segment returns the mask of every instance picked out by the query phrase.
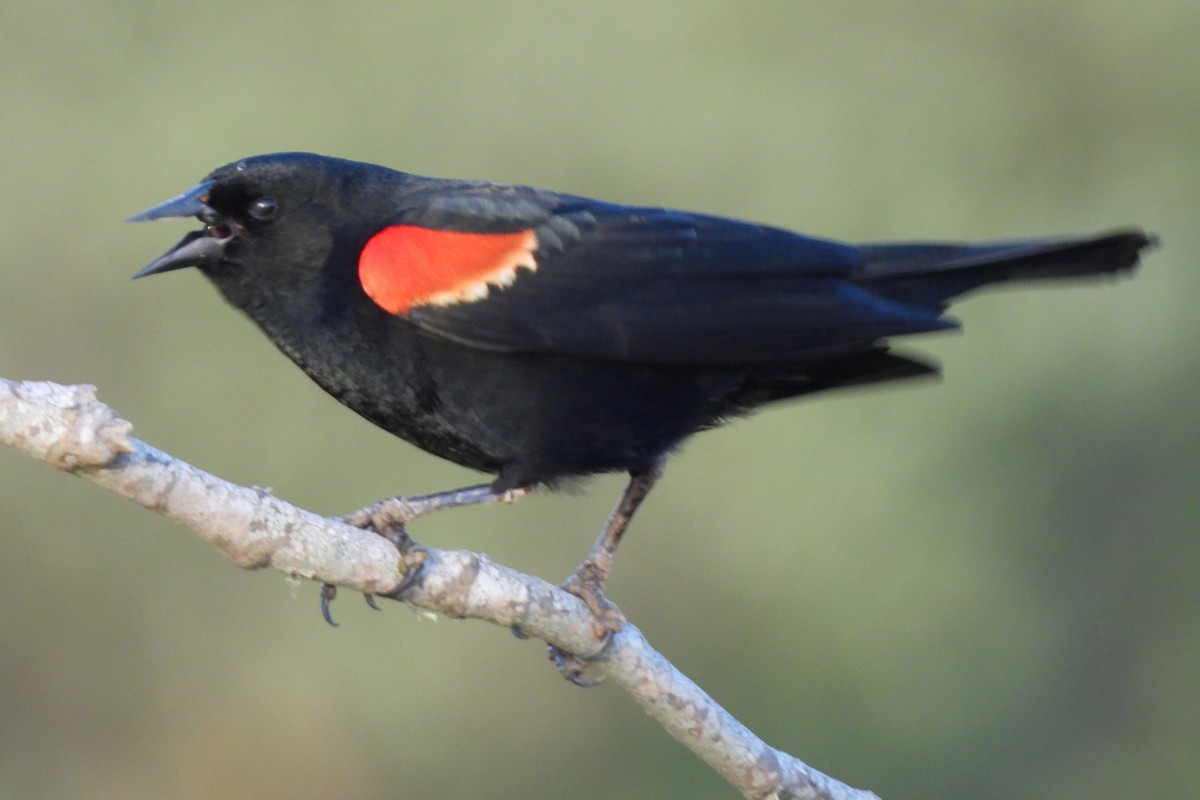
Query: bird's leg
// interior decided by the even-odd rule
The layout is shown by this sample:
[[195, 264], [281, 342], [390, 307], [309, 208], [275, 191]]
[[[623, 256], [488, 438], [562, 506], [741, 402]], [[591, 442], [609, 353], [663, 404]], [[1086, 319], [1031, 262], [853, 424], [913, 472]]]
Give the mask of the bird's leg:
[[[478, 485], [465, 488], [412, 497], [397, 496], [380, 501], [343, 517], [343, 521], [352, 526], [373, 531], [389, 541], [399, 550], [403, 551], [410, 541], [404, 525], [413, 519], [435, 511], [471, 505], [514, 502], [529, 492], [528, 488], [517, 488], [495, 493], [489, 485]], [[329, 624], [336, 626], [328, 608], [336, 595], [336, 586], [323, 583], [321, 594], [322, 615]], [[413, 569], [393, 594], [399, 594], [410, 585], [418, 570]], [[366, 601], [371, 608], [379, 610], [372, 595], [365, 594]]]
[[496, 492], [488, 484], [412, 497], [397, 496], [383, 500], [345, 516], [343, 520], [352, 526], [371, 529], [391, 541], [396, 530], [402, 531], [406, 523], [420, 516], [445, 509], [481, 504], [500, 503], [513, 503], [529, 492], [528, 487]]
[[592, 654], [585, 655], [566, 653], [553, 646], [549, 648], [550, 654], [563, 676], [576, 685], [589, 688], [603, 679], [585, 678], [589, 662], [604, 651], [612, 637], [624, 624], [624, 615], [603, 594], [603, 586], [611, 570], [614, 553], [633, 515], [663, 473], [665, 458], [660, 456], [651, 466], [643, 470], [631, 471], [629, 481], [596, 540], [590, 553], [562, 585], [563, 589], [581, 598], [593, 615], [600, 643]]
[[614, 554], [633, 515], [663, 473], [665, 459], [661, 457], [647, 468], [631, 472], [629, 481], [586, 558], [562, 585], [563, 589], [581, 598], [594, 615], [601, 635], [608, 636], [620, 629], [624, 621], [623, 614], [603, 596], [603, 586], [611, 571]]

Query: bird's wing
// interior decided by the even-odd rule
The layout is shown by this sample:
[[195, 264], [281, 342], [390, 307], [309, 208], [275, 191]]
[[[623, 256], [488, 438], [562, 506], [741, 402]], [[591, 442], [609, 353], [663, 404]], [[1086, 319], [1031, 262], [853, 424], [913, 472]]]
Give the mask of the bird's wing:
[[472, 184], [407, 197], [393, 224], [375, 233], [361, 254], [358, 273], [366, 294], [387, 311], [403, 316], [426, 331], [485, 350], [582, 356], [652, 364], [756, 364], [794, 362], [865, 346], [885, 336], [951, 327], [935, 309], [889, 300], [858, 287], [849, 279], [863, 268], [858, 248], [763, 226], [660, 209], [630, 207], [512, 187]]

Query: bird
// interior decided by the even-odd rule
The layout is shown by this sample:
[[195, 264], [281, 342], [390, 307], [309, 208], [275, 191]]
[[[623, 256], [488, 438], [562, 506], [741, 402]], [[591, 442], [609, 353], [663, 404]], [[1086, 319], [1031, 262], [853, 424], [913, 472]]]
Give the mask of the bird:
[[634, 513], [661, 476], [665, 459], [693, 434], [729, 422], [761, 406], [834, 389], [897, 381], [939, 372], [934, 362], [891, 349], [891, 338], [958, 328], [946, 311], [951, 302], [986, 285], [1129, 274], [1155, 239], [1135, 226], [1089, 235], [964, 243], [927, 241], [850, 244], [714, 215], [609, 202], [518, 185], [425, 177], [361, 162], [305, 153], [277, 153], [244, 158], [216, 168], [190, 190], [131, 217], [130, 221], [194, 217], [202, 224], [134, 277], [195, 267], [320, 387], [370, 422], [433, 455], [493, 476], [489, 484], [447, 496], [448, 504], [484, 502], [601, 473], [626, 472], [630, 479], [591, 551], [563, 586], [587, 602], [602, 636], [620, 629], [624, 617], [602, 594], [614, 553]]

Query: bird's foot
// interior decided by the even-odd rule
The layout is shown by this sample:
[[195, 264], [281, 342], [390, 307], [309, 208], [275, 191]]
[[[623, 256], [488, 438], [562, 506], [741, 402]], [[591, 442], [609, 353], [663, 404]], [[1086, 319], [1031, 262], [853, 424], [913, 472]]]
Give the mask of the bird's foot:
[[576, 685], [583, 687], [595, 686], [603, 681], [603, 676], [596, 678], [586, 677], [586, 673], [593, 662], [605, 652], [615, 634], [624, 626], [625, 618], [620, 609], [604, 596], [602, 589], [612, 560], [605, 555], [592, 553], [561, 586], [562, 589], [580, 598], [591, 612], [597, 644], [590, 652], [582, 654], [568, 653], [551, 645], [549, 649], [550, 655], [562, 675]]
[[608, 637], [620, 630], [626, 620], [620, 610], [603, 595], [603, 585], [608, 576], [611, 558], [604, 558], [607, 554], [595, 554], [584, 561], [569, 578], [560, 585], [562, 589], [580, 598], [592, 613], [598, 640]]
[[[478, 485], [461, 489], [411, 497], [397, 496], [383, 500], [342, 517], [342, 521], [349, 525], [373, 532], [390, 541], [402, 555], [407, 570], [399, 587], [387, 596], [398, 597], [414, 583], [424, 554], [406, 533], [406, 524], [416, 518], [440, 510], [470, 505], [497, 503], [513, 503], [528, 493], [530, 489], [523, 487], [495, 493], [489, 485]], [[322, 615], [329, 624], [336, 626], [330, 614], [330, 604], [336, 596], [336, 587], [330, 584], [323, 584], [321, 592]], [[372, 595], [364, 595], [369, 606], [378, 610]]]
[[[428, 511], [419, 503], [425, 498], [417, 498], [415, 503], [403, 497], [393, 497], [342, 517], [342, 521], [354, 527], [370, 531], [391, 542], [404, 557], [413, 547], [413, 541], [406, 532], [405, 525], [411, 519]], [[337, 587], [332, 584], [323, 584], [321, 588], [321, 613], [326, 622], [335, 627], [339, 626], [331, 617], [331, 605], [337, 594]], [[401, 563], [407, 568], [400, 584], [389, 596], [398, 596], [411, 585], [419, 572], [419, 561], [411, 565], [406, 557]], [[381, 610], [372, 594], [363, 594], [366, 604], [373, 610]]]

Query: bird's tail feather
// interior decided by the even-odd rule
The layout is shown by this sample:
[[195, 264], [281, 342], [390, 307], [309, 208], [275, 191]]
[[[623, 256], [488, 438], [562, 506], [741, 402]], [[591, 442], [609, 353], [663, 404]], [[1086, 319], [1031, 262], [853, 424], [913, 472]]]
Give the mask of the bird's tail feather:
[[998, 242], [972, 245], [936, 243], [869, 244], [860, 246], [865, 265], [858, 281], [875, 292], [895, 300], [930, 305], [941, 305], [953, 298], [987, 284], [1123, 273], [1137, 267], [1141, 250], [1157, 241], [1139, 229], [1121, 229], [1086, 237]]

